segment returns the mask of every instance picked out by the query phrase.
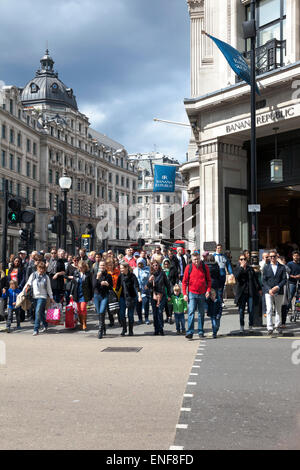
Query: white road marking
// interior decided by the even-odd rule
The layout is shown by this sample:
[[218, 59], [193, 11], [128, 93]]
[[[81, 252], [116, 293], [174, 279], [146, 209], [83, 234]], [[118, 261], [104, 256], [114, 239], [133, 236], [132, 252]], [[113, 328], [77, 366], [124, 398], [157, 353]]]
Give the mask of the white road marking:
[[178, 429], [187, 429], [188, 427], [188, 425], [186, 424], [177, 424], [176, 427]]
[[187, 397], [192, 397], [195, 395], [191, 394], [185, 394], [182, 396]]
[[181, 411], [185, 411], [190, 412], [191, 410], [191, 408], [181, 408]]
[[169, 450], [182, 450], [185, 448], [182, 446], [171, 446], [170, 445]]
[[198, 376], [198, 373], [190, 373], [191, 376]]
[[195, 382], [188, 382], [187, 385], [197, 385], [197, 383]]

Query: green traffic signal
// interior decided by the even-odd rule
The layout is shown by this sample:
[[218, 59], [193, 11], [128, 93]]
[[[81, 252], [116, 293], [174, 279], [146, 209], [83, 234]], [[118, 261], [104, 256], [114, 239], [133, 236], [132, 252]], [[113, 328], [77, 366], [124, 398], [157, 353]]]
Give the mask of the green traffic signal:
[[15, 212], [9, 212], [8, 215], [8, 221], [12, 224], [17, 223], [18, 221], [18, 214]]

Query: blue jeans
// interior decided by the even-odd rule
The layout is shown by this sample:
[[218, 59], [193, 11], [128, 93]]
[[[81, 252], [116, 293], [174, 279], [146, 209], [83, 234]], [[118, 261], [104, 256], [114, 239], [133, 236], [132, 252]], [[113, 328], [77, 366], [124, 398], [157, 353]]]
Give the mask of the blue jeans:
[[38, 332], [40, 326], [40, 322], [42, 322], [44, 327], [46, 328], [48, 327], [48, 323], [46, 322], [45, 309], [46, 303], [46, 299], [44, 298], [37, 298], [39, 299], [34, 299], [35, 317], [34, 331]]
[[218, 296], [221, 302], [222, 304], [223, 302], [223, 298], [224, 288], [226, 280], [226, 274], [225, 276], [223, 275], [220, 276], [218, 292]]
[[156, 334], [163, 332], [163, 324], [164, 326], [163, 317], [163, 312], [165, 307], [166, 301], [166, 296], [163, 296], [158, 307], [157, 306], [157, 301], [153, 299], [151, 299], [152, 310], [153, 314], [154, 330]]
[[212, 316], [211, 319], [213, 333], [214, 337], [217, 333], [220, 327], [220, 318], [215, 317], [217, 316]]
[[134, 314], [136, 302], [132, 302], [132, 306], [128, 307], [129, 308], [126, 307], [126, 303], [124, 297], [120, 297], [119, 303], [120, 307], [120, 311], [119, 313], [121, 322], [126, 320], [126, 308], [128, 309], [128, 317], [129, 323], [133, 323], [134, 321]]
[[185, 332], [185, 322], [184, 313], [174, 313], [176, 326], [176, 330], [179, 331], [180, 331], [180, 325], [181, 327], [181, 331], [184, 332]]
[[20, 317], [21, 309], [19, 308], [8, 308], [7, 326], [7, 328], [10, 328], [11, 324], [13, 321], [13, 315], [15, 311], [17, 325], [19, 328], [20, 324]]
[[94, 303], [96, 311], [96, 312], [99, 316], [99, 321], [101, 315], [105, 315], [106, 310], [108, 305], [108, 296], [104, 297], [99, 294], [94, 294]]
[[294, 296], [295, 296], [296, 290], [296, 284], [290, 283], [289, 282], [290, 296], [290, 302], [288, 306], [288, 309], [290, 309], [292, 305], [292, 301]]
[[148, 321], [149, 315], [150, 300], [150, 296], [145, 295], [147, 296], [142, 297], [142, 302], [138, 302], [137, 300], [136, 308], [139, 321], [142, 321], [142, 311], [144, 310], [145, 317], [145, 321]]
[[198, 334], [201, 335], [204, 333], [203, 326], [204, 328], [204, 322], [205, 306], [206, 302], [204, 294], [199, 294], [189, 293], [188, 316], [188, 329], [187, 334], [194, 334], [194, 322], [196, 310], [198, 310]]
[[238, 304], [240, 319], [240, 326], [244, 328], [244, 319], [246, 303], [248, 305], [249, 321], [249, 326], [253, 326], [253, 298], [248, 296], [248, 295], [243, 294], [241, 298], [239, 300]]

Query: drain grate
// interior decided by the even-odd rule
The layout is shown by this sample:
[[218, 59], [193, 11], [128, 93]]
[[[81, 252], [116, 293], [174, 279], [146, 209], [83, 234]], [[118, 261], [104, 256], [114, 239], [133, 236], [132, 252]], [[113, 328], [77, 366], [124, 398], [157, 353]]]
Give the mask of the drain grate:
[[138, 352], [143, 348], [141, 347], [109, 347], [105, 349], [100, 352]]

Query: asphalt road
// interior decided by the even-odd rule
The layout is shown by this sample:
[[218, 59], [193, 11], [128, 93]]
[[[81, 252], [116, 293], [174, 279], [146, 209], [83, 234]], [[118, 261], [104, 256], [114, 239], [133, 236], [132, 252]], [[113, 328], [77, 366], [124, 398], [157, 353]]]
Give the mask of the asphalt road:
[[292, 364], [292, 344], [295, 340], [283, 338], [249, 337], [242, 338], [224, 337], [216, 340], [208, 339], [202, 344], [195, 361], [190, 372], [199, 374], [190, 376], [190, 382], [195, 384], [187, 385], [186, 392], [195, 396], [183, 398], [182, 408], [189, 410], [182, 411], [179, 421], [179, 425], [188, 425], [183, 429], [177, 429], [174, 445], [191, 450], [199, 449], [224, 450], [300, 449], [300, 365]]
[[[0, 449], [77, 449], [164, 450], [176, 448], [185, 449], [300, 449], [300, 366], [292, 363], [292, 344], [300, 338], [235, 337], [230, 335], [238, 331], [238, 317], [235, 310], [227, 310], [227, 314], [223, 316], [220, 333], [224, 335], [214, 341], [208, 336], [203, 343], [195, 336], [193, 342], [176, 335], [174, 325], [166, 327], [166, 337], [153, 336], [153, 325], [134, 326], [135, 336], [120, 338], [120, 328], [109, 329], [106, 338], [97, 340], [97, 324], [95, 316], [90, 311], [88, 321], [89, 331], [85, 333], [54, 327], [47, 333], [32, 337], [32, 325], [26, 322], [22, 330], [8, 334], [0, 331], [0, 344], [6, 348], [6, 364], [0, 368]], [[138, 347], [140, 352], [104, 352], [107, 347]], [[288, 335], [300, 328], [288, 325]], [[206, 319], [206, 330], [210, 330], [210, 321]], [[257, 329], [255, 334], [263, 334], [263, 329]]]

